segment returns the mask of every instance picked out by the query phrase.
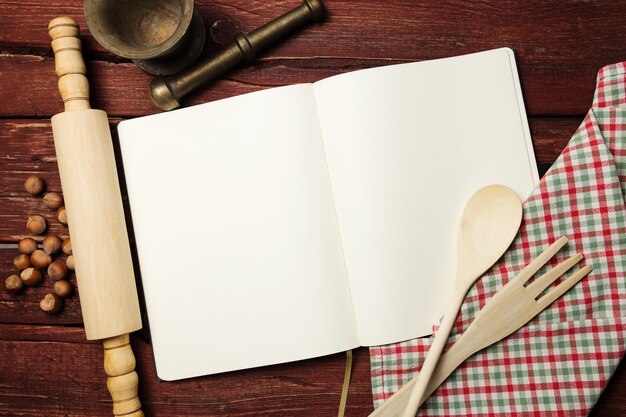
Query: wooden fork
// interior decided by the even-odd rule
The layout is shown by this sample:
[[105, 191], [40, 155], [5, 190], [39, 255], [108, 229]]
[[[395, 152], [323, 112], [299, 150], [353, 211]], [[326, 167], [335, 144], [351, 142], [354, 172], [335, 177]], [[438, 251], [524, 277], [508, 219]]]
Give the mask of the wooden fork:
[[[582, 267], [555, 287], [543, 293], [546, 288], [583, 259], [583, 255], [577, 254], [562, 262], [530, 283], [526, 284], [569, 240], [565, 237], [561, 237], [529, 264], [516, 276], [494, 294], [488, 301], [459, 339], [442, 355], [430, 380], [420, 405], [425, 401], [462, 362], [475, 353], [508, 336], [523, 326], [560, 297], [591, 271], [590, 265]], [[401, 415], [408, 403], [413, 386], [417, 380], [419, 374], [368, 416], [371, 417], [396, 417]]]

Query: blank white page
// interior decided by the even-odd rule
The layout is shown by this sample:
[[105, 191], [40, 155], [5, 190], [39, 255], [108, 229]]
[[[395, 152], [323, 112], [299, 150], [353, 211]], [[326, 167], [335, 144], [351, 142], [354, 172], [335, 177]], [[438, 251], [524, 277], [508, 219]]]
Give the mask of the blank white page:
[[171, 380], [320, 356], [357, 347], [358, 341], [328, 174], [311, 85], [297, 85], [250, 94], [180, 110], [121, 122], [118, 128], [157, 372], [160, 379]]
[[448, 302], [456, 272], [456, 229], [462, 207], [473, 192], [487, 184], [498, 183], [510, 186], [524, 199], [539, 181], [512, 51], [506, 48], [453, 58], [405, 64], [359, 71], [328, 78], [314, 84], [347, 268], [362, 345], [380, 345], [430, 334], [432, 325], [438, 322]]

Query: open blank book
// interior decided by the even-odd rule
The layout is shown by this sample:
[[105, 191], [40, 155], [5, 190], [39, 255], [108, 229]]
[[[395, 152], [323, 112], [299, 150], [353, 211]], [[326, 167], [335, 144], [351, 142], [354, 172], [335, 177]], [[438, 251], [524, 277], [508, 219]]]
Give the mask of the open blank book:
[[314, 83], [275, 88], [120, 123], [118, 130], [157, 373], [162, 380], [173, 380], [321, 356], [363, 346], [386, 344], [430, 334], [446, 307], [455, 279], [457, 222], [466, 200], [480, 187], [493, 183], [506, 184], [524, 199], [539, 181], [513, 53], [504, 48], [457, 57], [375, 68], [338, 75]]

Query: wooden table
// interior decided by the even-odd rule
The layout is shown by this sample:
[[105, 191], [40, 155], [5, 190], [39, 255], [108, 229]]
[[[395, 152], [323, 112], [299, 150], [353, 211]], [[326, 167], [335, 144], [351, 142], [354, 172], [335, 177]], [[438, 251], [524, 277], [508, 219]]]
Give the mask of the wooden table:
[[[543, 173], [556, 158], [591, 105], [597, 70], [604, 65], [626, 60], [626, 0], [586, 1], [443, 1], [433, 2], [361, 0], [326, 0], [329, 16], [324, 24], [312, 26], [264, 54], [255, 65], [233, 71], [189, 99], [188, 104], [205, 102], [280, 85], [315, 81], [333, 74], [382, 65], [439, 58], [504, 46], [515, 49], [537, 160]], [[22, 183], [30, 173], [44, 177], [50, 191], [60, 191], [49, 117], [62, 110], [46, 24], [53, 16], [70, 15], [80, 23], [92, 90], [92, 106], [108, 111], [113, 128], [120, 119], [158, 112], [147, 95], [150, 77], [126, 60], [112, 56], [95, 42], [86, 29], [80, 0], [59, 1], [0, 1], [0, 205], [0, 274], [3, 278], [13, 273], [12, 260], [17, 253], [16, 242], [24, 236], [27, 214], [42, 214], [50, 220], [50, 231], [66, 237], [67, 231], [42, 204], [41, 199], [26, 195]], [[59, 315], [49, 316], [39, 310], [38, 301], [52, 288], [49, 277], [43, 283], [17, 296], [0, 291], [0, 415], [83, 416], [110, 415], [111, 406], [102, 365], [101, 344], [85, 341], [78, 296], [71, 297]], [[161, 383], [155, 377], [148, 334], [145, 330], [131, 336], [137, 358], [141, 397], [147, 416], [219, 415], [224, 416], [336, 416], [346, 360], [342, 354], [306, 361], [177, 382]], [[237, 31], [249, 31], [298, 5], [298, 0], [280, 1], [196, 1], [209, 30], [208, 54]], [[368, 350], [359, 348], [356, 352], [346, 416], [365, 416], [372, 410]], [[626, 411], [626, 370], [621, 365], [592, 413], [594, 417], [623, 415]]]

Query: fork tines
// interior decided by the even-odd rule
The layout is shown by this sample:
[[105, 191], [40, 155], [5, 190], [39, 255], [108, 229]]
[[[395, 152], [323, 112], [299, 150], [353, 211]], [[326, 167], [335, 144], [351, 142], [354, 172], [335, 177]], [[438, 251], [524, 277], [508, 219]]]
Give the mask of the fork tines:
[[[549, 290], [546, 294], [542, 294], [544, 290], [565, 273], [580, 262], [584, 257], [580, 254], [576, 254], [559, 264], [536, 279], [525, 287], [527, 292], [535, 297], [539, 308], [545, 308], [562, 295], [591, 271], [591, 267], [587, 265], [583, 266], [578, 270], [554, 288]], [[540, 270], [568, 241], [567, 237], [563, 236], [556, 241], [529, 264], [512, 280], [522, 286]]]

